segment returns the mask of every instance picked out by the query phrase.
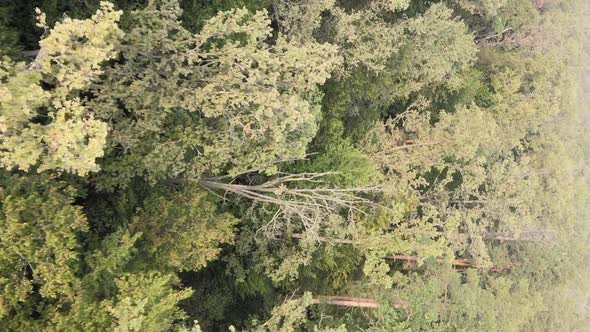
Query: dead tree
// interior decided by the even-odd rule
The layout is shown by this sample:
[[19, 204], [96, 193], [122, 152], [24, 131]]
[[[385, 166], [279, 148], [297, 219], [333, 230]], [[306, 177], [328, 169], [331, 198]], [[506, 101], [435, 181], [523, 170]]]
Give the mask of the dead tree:
[[[229, 194], [248, 199], [254, 202], [267, 204], [276, 207], [276, 212], [263, 230], [271, 237], [281, 232], [281, 221], [288, 223], [292, 221], [299, 222], [306, 233], [319, 236], [319, 225], [331, 215], [339, 215], [346, 214], [350, 222], [356, 213], [365, 213], [364, 208], [369, 207], [376, 207], [378, 204], [360, 194], [379, 190], [374, 187], [352, 188], [333, 188], [321, 186], [323, 177], [334, 174], [329, 172], [326, 173], [314, 173], [286, 174], [259, 184], [246, 185], [223, 182], [218, 179], [206, 179], [199, 181], [202, 186], [211, 191], [220, 191], [224, 193], [222, 198]], [[315, 184], [312, 186], [306, 186], [302, 184]]]

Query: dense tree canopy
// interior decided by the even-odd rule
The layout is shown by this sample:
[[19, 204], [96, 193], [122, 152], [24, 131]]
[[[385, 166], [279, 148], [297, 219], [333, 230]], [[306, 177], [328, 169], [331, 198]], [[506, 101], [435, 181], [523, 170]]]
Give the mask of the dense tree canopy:
[[590, 72], [588, 41], [590, 7], [585, 0], [220, 0], [156, 0], [136, 1], [10, 0], [0, 5], [0, 331], [582, 331], [590, 325], [589, 208], [588, 143]]

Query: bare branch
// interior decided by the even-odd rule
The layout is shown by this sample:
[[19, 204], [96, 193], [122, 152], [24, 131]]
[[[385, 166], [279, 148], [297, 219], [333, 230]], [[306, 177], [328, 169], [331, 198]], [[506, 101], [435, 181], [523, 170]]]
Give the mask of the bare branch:
[[265, 233], [270, 237], [276, 236], [277, 224], [282, 221], [286, 224], [290, 224], [291, 220], [299, 222], [304, 230], [314, 230], [314, 236], [310, 237], [317, 240], [317, 228], [332, 215], [340, 215], [347, 210], [349, 222], [356, 213], [366, 214], [365, 207], [375, 207], [380, 206], [371, 200], [360, 196], [361, 193], [374, 192], [380, 191], [375, 187], [347, 188], [342, 189], [336, 188], [307, 188], [287, 186], [291, 184], [304, 183], [321, 183], [323, 177], [337, 173], [332, 172], [323, 173], [310, 173], [286, 174], [257, 185], [247, 185], [219, 182], [217, 178], [200, 180], [200, 184], [209, 190], [219, 190], [249, 199], [255, 202], [270, 204], [276, 207], [279, 211], [273, 215], [270, 221], [265, 227]]

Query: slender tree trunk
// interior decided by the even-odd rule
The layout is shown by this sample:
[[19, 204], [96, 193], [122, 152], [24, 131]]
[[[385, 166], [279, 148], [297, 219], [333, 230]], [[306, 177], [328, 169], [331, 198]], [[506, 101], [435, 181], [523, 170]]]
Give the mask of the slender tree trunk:
[[[317, 241], [324, 242], [334, 243], [343, 244], [352, 244], [356, 243], [352, 240], [343, 239], [339, 239], [323, 237], [319, 236], [321, 237], [316, 237]], [[295, 233], [291, 234], [291, 238], [301, 239], [305, 238], [305, 234], [299, 233]]]
[[351, 307], [364, 308], [378, 308], [378, 304], [376, 300], [369, 298], [343, 297], [345, 296], [315, 296], [312, 301], [313, 304], [317, 304], [324, 303], [339, 306]]
[[555, 239], [555, 232], [548, 230], [544, 230], [531, 230], [523, 231], [516, 235], [509, 233], [499, 233], [491, 232], [486, 234], [485, 238], [489, 240], [508, 241], [530, 241], [534, 242], [541, 241], [551, 241]]
[[[341, 296], [315, 296], [312, 300], [312, 304], [319, 304], [321, 303], [339, 306], [349, 307], [364, 308], [379, 308], [379, 303], [375, 299], [371, 298], [364, 298]], [[398, 302], [391, 305], [391, 306], [396, 309], [402, 308], [406, 305], [402, 302]]]
[[[510, 269], [513, 267], [513, 264], [498, 265], [488, 266], [479, 265], [471, 263], [469, 260], [461, 258], [457, 258], [452, 261], [452, 265], [457, 268], [466, 268], [485, 269], [489, 269], [493, 271], [500, 271]], [[409, 262], [416, 263], [418, 259], [418, 256], [401, 255], [394, 255], [385, 257], [388, 259]], [[445, 261], [444, 259], [437, 259], [437, 261], [441, 263]]]
[[29, 51], [23, 51], [21, 52], [23, 56], [28, 57], [34, 58], [38, 55], [40, 50], [33, 50]]

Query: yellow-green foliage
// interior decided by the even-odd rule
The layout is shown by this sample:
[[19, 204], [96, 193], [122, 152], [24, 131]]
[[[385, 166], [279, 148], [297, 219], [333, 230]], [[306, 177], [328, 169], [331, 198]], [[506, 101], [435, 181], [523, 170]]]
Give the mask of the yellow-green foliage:
[[381, 295], [382, 304], [375, 316], [375, 320], [370, 331], [404, 331], [410, 329], [420, 331], [434, 330], [439, 331], [475, 330], [492, 331], [514, 331], [526, 325], [527, 320], [531, 318], [537, 310], [543, 309], [539, 295], [532, 293], [527, 282], [515, 282], [506, 277], [488, 278], [473, 270], [463, 275], [453, 271], [449, 265], [432, 263], [423, 273], [396, 274], [394, 278], [396, 283], [395, 289]]
[[0, 325], [8, 323], [13, 313], [24, 316], [32, 314], [36, 309], [34, 299], [40, 296], [60, 306], [73, 302], [78, 295], [80, 285], [76, 275], [78, 265], [81, 258], [79, 254], [80, 245], [78, 235], [87, 229], [87, 223], [80, 206], [73, 205], [75, 190], [63, 182], [53, 180], [44, 176], [10, 176], [2, 173], [0, 180], [0, 287], [2, 291], [0, 297]]
[[339, 7], [335, 7], [332, 12], [336, 19], [334, 28], [335, 32], [334, 39], [335, 43], [342, 48], [346, 65], [345, 69], [363, 66], [373, 71], [380, 72], [384, 71], [387, 62], [393, 55], [397, 53], [404, 40], [403, 30], [403, 26], [389, 24], [378, 16], [376, 12], [367, 9], [363, 10], [354, 11], [350, 13]]
[[115, 303], [108, 305], [108, 309], [115, 319], [111, 329], [117, 332], [164, 331], [169, 330], [175, 321], [184, 317], [183, 312], [176, 306], [178, 302], [190, 296], [192, 290], [177, 290], [173, 288], [178, 282], [177, 277], [172, 274], [163, 274], [155, 272], [128, 274], [116, 280], [118, 294]]
[[[378, 0], [186, 0], [117, 0], [125, 14], [98, 0], [35, 0], [53, 23], [62, 7], [74, 16], [98, 9], [91, 18], [62, 16], [50, 30], [42, 13], [26, 1], [9, 0], [0, 12], [11, 19], [0, 19], [0, 53], [19, 59], [16, 29], [23, 45], [36, 48], [35, 31], [42, 33], [37, 58], [17, 63], [3, 57], [0, 68], [0, 331], [188, 331], [237, 329], [248, 331], [576, 331], [587, 327], [589, 214], [587, 109], [588, 100], [580, 92], [580, 74], [590, 25], [585, 22], [590, 6], [585, 0], [458, 0], [440, 1]], [[337, 296], [352, 306], [344, 309], [331, 300]], [[585, 68], [585, 84], [589, 84], [590, 68]]]
[[288, 300], [281, 305], [273, 308], [270, 318], [265, 322], [259, 325], [256, 321], [252, 324], [256, 326], [251, 331], [253, 332], [292, 331], [299, 327], [305, 320], [306, 311], [312, 302], [312, 293], [306, 292], [302, 297], [295, 299]]
[[62, 23], [58, 23], [40, 43], [41, 48], [35, 61], [26, 67], [24, 63], [15, 64], [6, 60], [0, 63], [0, 163], [4, 168], [27, 170], [34, 168], [39, 172], [47, 170], [66, 171], [83, 175], [99, 169], [95, 160], [103, 155], [108, 128], [106, 124], [94, 118], [93, 114], [86, 109], [84, 100], [79, 97], [79, 93], [88, 87], [102, 72], [100, 64], [114, 56], [114, 46], [121, 33], [116, 24], [121, 13], [113, 10], [113, 6], [105, 1], [100, 9], [91, 19], [81, 20], [65, 18]]
[[391, 12], [403, 11], [403, 10], [407, 9], [410, 3], [410, 0], [375, 0], [370, 3], [371, 7], [371, 9], [379, 11], [380, 10], [385, 10]]
[[177, 20], [180, 11], [176, 1], [163, 1], [159, 7], [152, 3], [144, 10], [135, 12], [138, 22], [124, 40], [121, 55], [124, 61], [105, 73], [107, 77], [93, 108], [102, 119], [112, 121], [108, 145], [108, 157], [104, 165], [105, 173], [101, 185], [107, 188], [126, 184], [130, 177], [144, 176], [153, 181], [182, 175], [198, 179], [202, 174], [237, 173], [254, 167], [271, 173], [277, 171], [273, 165], [276, 161], [304, 156], [306, 145], [315, 134], [319, 109], [306, 100], [305, 95], [329, 78], [331, 71], [341, 62], [334, 46], [310, 41], [302, 44], [279, 36], [272, 44], [266, 42], [271, 33], [270, 20], [266, 11], [251, 13], [243, 8], [222, 12], [208, 21], [198, 35], [193, 35], [183, 28]]
[[[397, 122], [379, 125], [369, 133], [365, 147], [368, 154], [386, 170], [387, 181], [383, 184], [398, 200], [401, 196], [414, 204], [417, 213], [422, 214], [422, 222], [428, 220], [433, 225], [442, 228], [454, 251], [463, 254], [467, 253], [479, 264], [489, 263], [488, 250], [482, 240], [490, 227], [502, 231], [514, 232], [514, 226], [523, 227], [539, 218], [544, 210], [534, 202], [543, 187], [538, 177], [531, 176], [530, 159], [512, 156], [513, 150], [521, 146], [506, 135], [492, 114], [474, 106], [460, 109], [454, 113], [440, 113], [438, 122], [434, 126], [430, 126], [430, 114], [418, 109], [411, 109], [397, 118]], [[437, 237], [436, 232], [431, 238]]]
[[303, 41], [312, 39], [314, 32], [321, 26], [321, 14], [324, 12], [333, 8], [335, 4], [335, 0], [276, 0], [273, 5], [273, 9], [277, 18], [281, 28], [281, 32], [291, 39]]
[[407, 40], [400, 57], [392, 57], [390, 65], [394, 92], [400, 96], [405, 97], [414, 92], [418, 91], [425, 86], [445, 84], [452, 88], [456, 87], [460, 81], [457, 74], [466, 69], [474, 62], [477, 51], [471, 36], [464, 23], [453, 17], [452, 10], [441, 4], [435, 4], [428, 9], [423, 16], [408, 20], [405, 30]]
[[379, 112], [397, 102], [404, 101], [425, 90], [443, 87], [452, 91], [458, 90], [463, 82], [462, 74], [469, 69], [476, 59], [477, 49], [465, 24], [453, 16], [452, 10], [442, 4], [435, 4], [422, 14], [409, 18], [401, 18], [397, 21], [382, 16], [368, 8], [349, 12], [337, 6], [332, 12], [335, 17], [332, 29], [334, 42], [340, 46], [346, 64], [339, 73], [340, 81], [331, 86], [327, 97], [330, 101], [329, 108], [338, 113], [353, 114], [361, 121], [365, 118], [371, 119], [374, 112]]
[[233, 239], [233, 226], [237, 223], [237, 219], [226, 213], [217, 213], [214, 204], [206, 193], [193, 189], [188, 188], [180, 192], [149, 197], [144, 203], [145, 206], [131, 222], [130, 228], [133, 232], [141, 233], [140, 245], [143, 249], [142, 253], [148, 257], [151, 264], [161, 269], [168, 268], [181, 271], [200, 270], [210, 261], [216, 258], [221, 250], [219, 246], [223, 243], [231, 243]]
[[[122, 33], [118, 28], [116, 24], [120, 18], [122, 12], [114, 10], [113, 5], [107, 2], [101, 2], [101, 8], [90, 19], [84, 20], [72, 19], [65, 17], [63, 21], [56, 24], [40, 42], [41, 48], [32, 68], [38, 67], [41, 72], [51, 78], [50, 83], [56, 84], [55, 95], [65, 97], [72, 91], [79, 91], [85, 88], [102, 73], [101, 64], [115, 55], [115, 46], [118, 38]], [[43, 20], [39, 23], [46, 29]]]
[[493, 16], [497, 15], [499, 9], [505, 8], [510, 0], [454, 0], [460, 7], [468, 11], [473, 14], [480, 15]]

